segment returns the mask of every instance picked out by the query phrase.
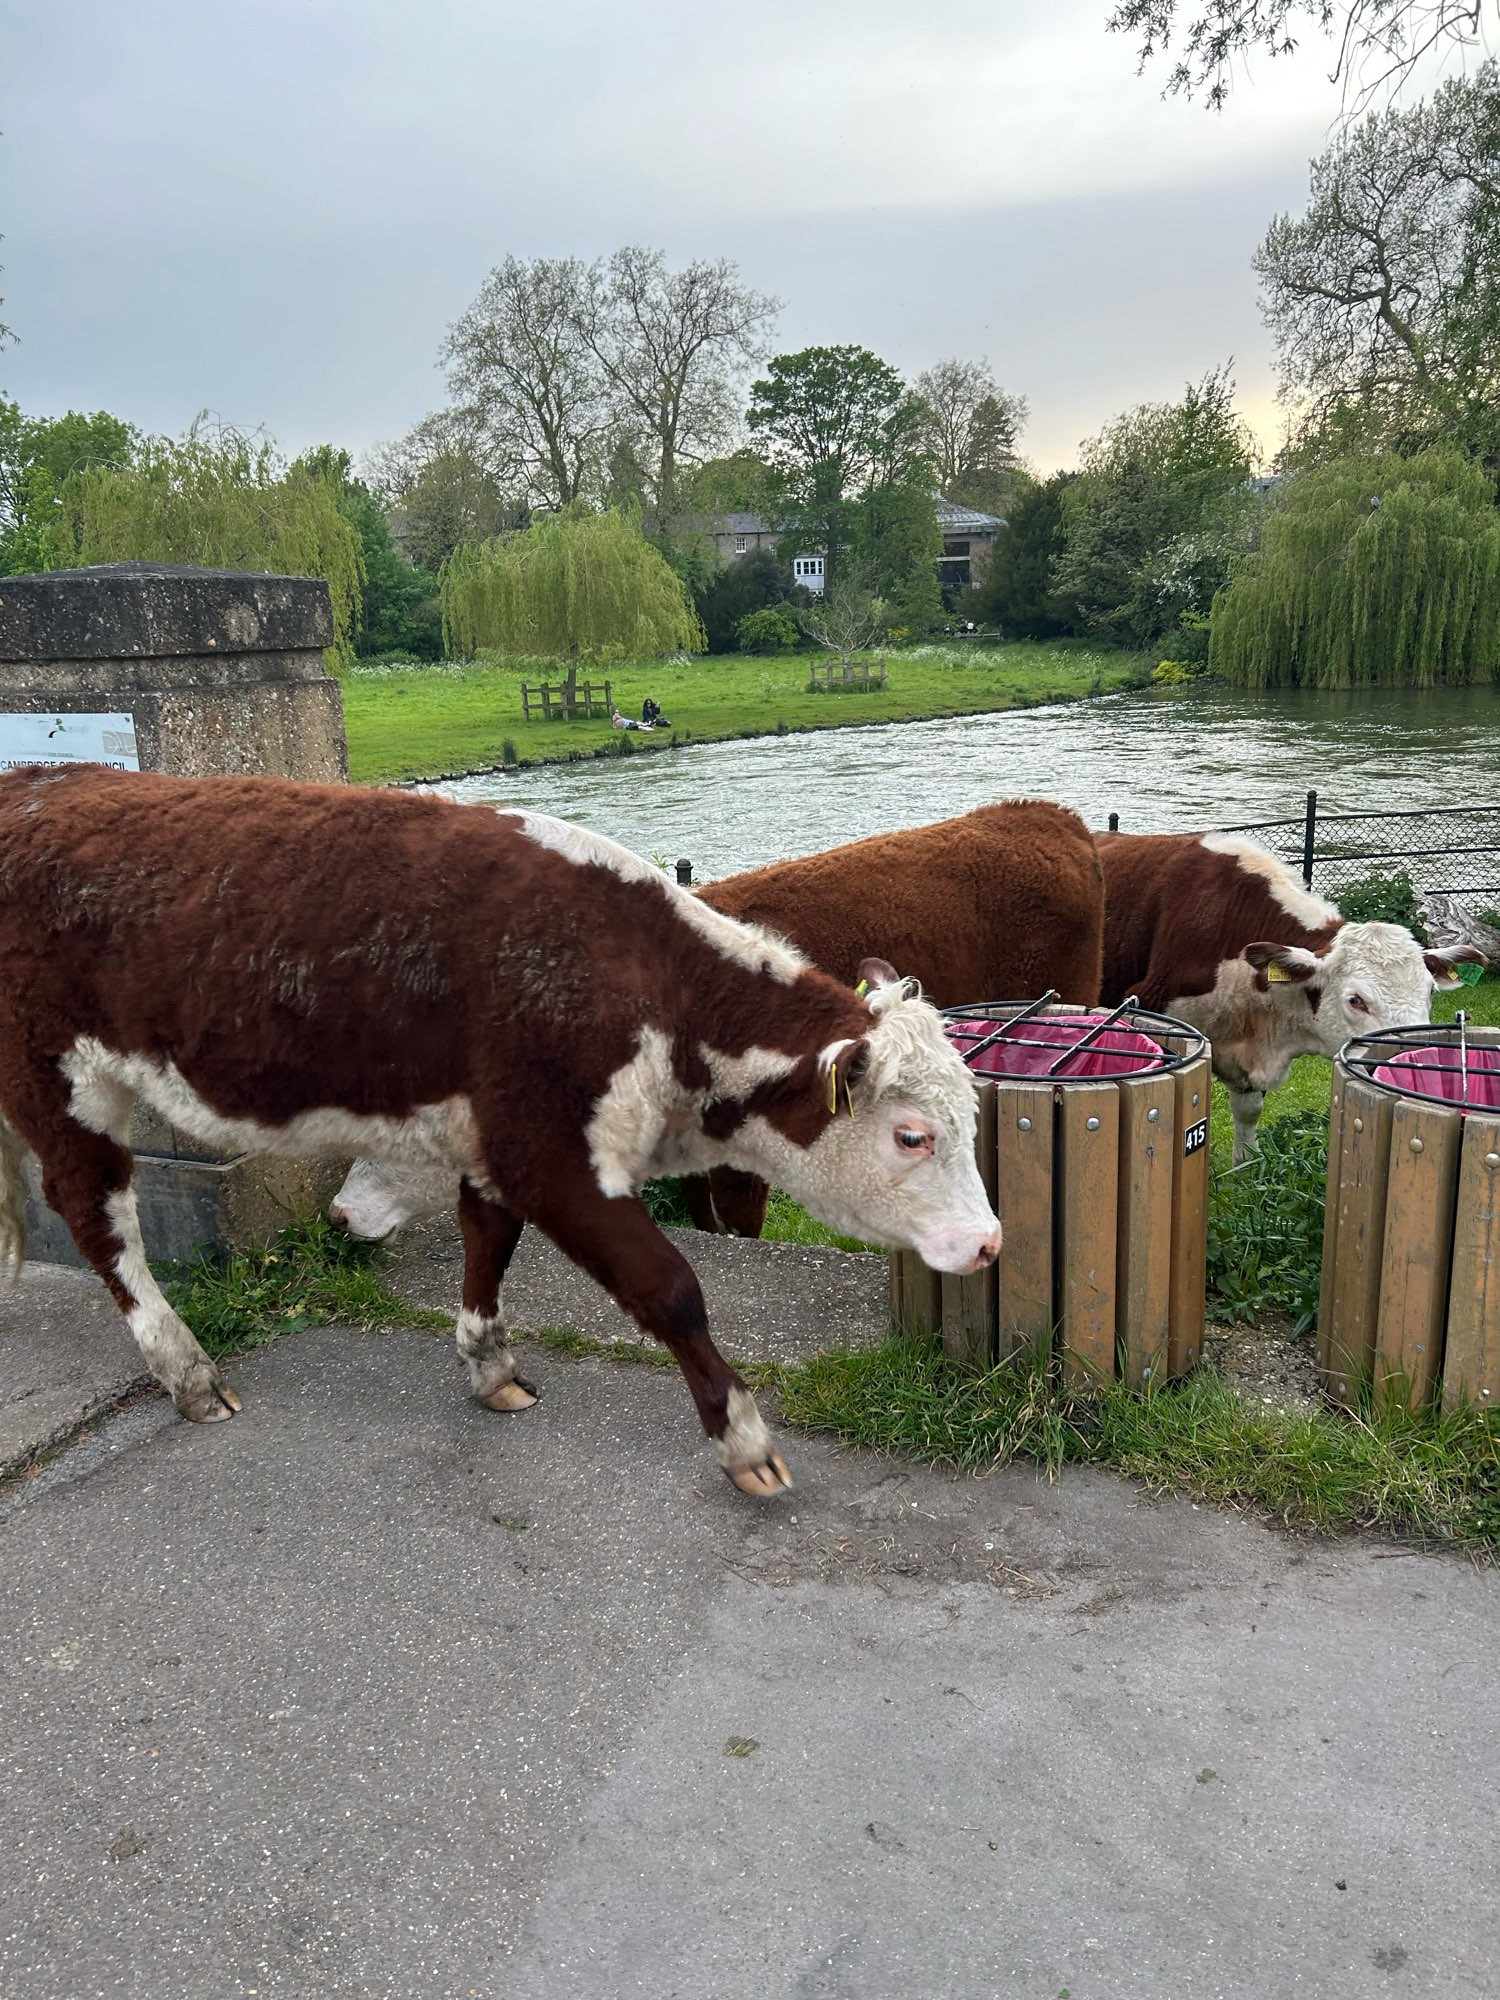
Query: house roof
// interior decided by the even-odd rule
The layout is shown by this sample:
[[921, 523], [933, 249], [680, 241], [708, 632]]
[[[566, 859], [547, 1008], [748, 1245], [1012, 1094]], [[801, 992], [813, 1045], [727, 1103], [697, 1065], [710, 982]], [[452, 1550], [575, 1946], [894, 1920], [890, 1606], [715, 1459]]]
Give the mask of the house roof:
[[997, 517], [979, 510], [948, 501], [935, 494], [934, 499], [935, 512], [940, 530], [946, 534], [993, 532], [1006, 523], [1003, 517]]
[[758, 514], [747, 512], [727, 512], [710, 515], [685, 517], [678, 525], [686, 530], [712, 534], [769, 534], [777, 531]]

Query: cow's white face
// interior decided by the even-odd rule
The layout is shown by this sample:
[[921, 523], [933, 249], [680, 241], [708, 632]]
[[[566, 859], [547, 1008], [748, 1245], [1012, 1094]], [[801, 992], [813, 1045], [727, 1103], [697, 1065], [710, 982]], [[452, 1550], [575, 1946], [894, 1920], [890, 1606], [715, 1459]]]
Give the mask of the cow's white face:
[[460, 1179], [458, 1172], [435, 1165], [390, 1164], [363, 1158], [356, 1160], [329, 1207], [330, 1218], [361, 1240], [384, 1240], [407, 1223], [451, 1210], [457, 1201]]
[[751, 1118], [738, 1136], [735, 1162], [782, 1187], [827, 1226], [870, 1242], [915, 1250], [932, 1269], [962, 1274], [984, 1268], [998, 1256], [1001, 1233], [973, 1156], [978, 1095], [972, 1078], [948, 1040], [935, 1008], [909, 996], [903, 983], [877, 986], [870, 1003], [877, 1021], [863, 1041], [835, 1044], [823, 1052], [819, 1065], [838, 1112], [812, 1144], [798, 1147], [760, 1118]]
[[[1473, 955], [1461, 949], [1450, 952], [1425, 951], [1405, 928], [1388, 922], [1347, 923], [1337, 932], [1328, 951], [1320, 956], [1302, 947], [1251, 944], [1242, 955], [1258, 973], [1264, 973], [1271, 994], [1285, 994], [1285, 1004], [1308, 1014], [1305, 1029], [1316, 1049], [1332, 1058], [1352, 1036], [1429, 1021], [1433, 991], [1459, 985], [1452, 967]], [[1312, 995], [1318, 997], [1315, 1010], [1309, 1004]]]

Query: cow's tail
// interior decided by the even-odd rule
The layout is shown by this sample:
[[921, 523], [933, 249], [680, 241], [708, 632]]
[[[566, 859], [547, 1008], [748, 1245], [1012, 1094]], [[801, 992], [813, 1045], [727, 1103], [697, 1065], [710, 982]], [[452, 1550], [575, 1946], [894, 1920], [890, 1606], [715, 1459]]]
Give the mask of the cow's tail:
[[26, 1239], [27, 1186], [24, 1169], [27, 1147], [0, 1110], [0, 1272], [7, 1268], [18, 1274], [24, 1258]]

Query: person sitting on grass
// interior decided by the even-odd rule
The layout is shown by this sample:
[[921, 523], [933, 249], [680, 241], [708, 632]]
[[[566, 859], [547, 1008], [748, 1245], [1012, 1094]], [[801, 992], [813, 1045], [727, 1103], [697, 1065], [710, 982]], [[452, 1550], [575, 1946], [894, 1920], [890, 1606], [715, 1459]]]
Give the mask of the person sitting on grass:
[[649, 728], [662, 727], [670, 727], [670, 721], [662, 715], [661, 709], [655, 700], [648, 696], [642, 703], [642, 725]]

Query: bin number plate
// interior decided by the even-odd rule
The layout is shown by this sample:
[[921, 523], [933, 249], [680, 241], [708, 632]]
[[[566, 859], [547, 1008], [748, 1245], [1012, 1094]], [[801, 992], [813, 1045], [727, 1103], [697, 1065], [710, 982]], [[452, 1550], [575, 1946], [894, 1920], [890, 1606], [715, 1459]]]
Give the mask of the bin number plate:
[[1203, 1118], [1188, 1126], [1184, 1133], [1184, 1156], [1190, 1155], [1201, 1149], [1207, 1144], [1209, 1132], [1209, 1119]]

